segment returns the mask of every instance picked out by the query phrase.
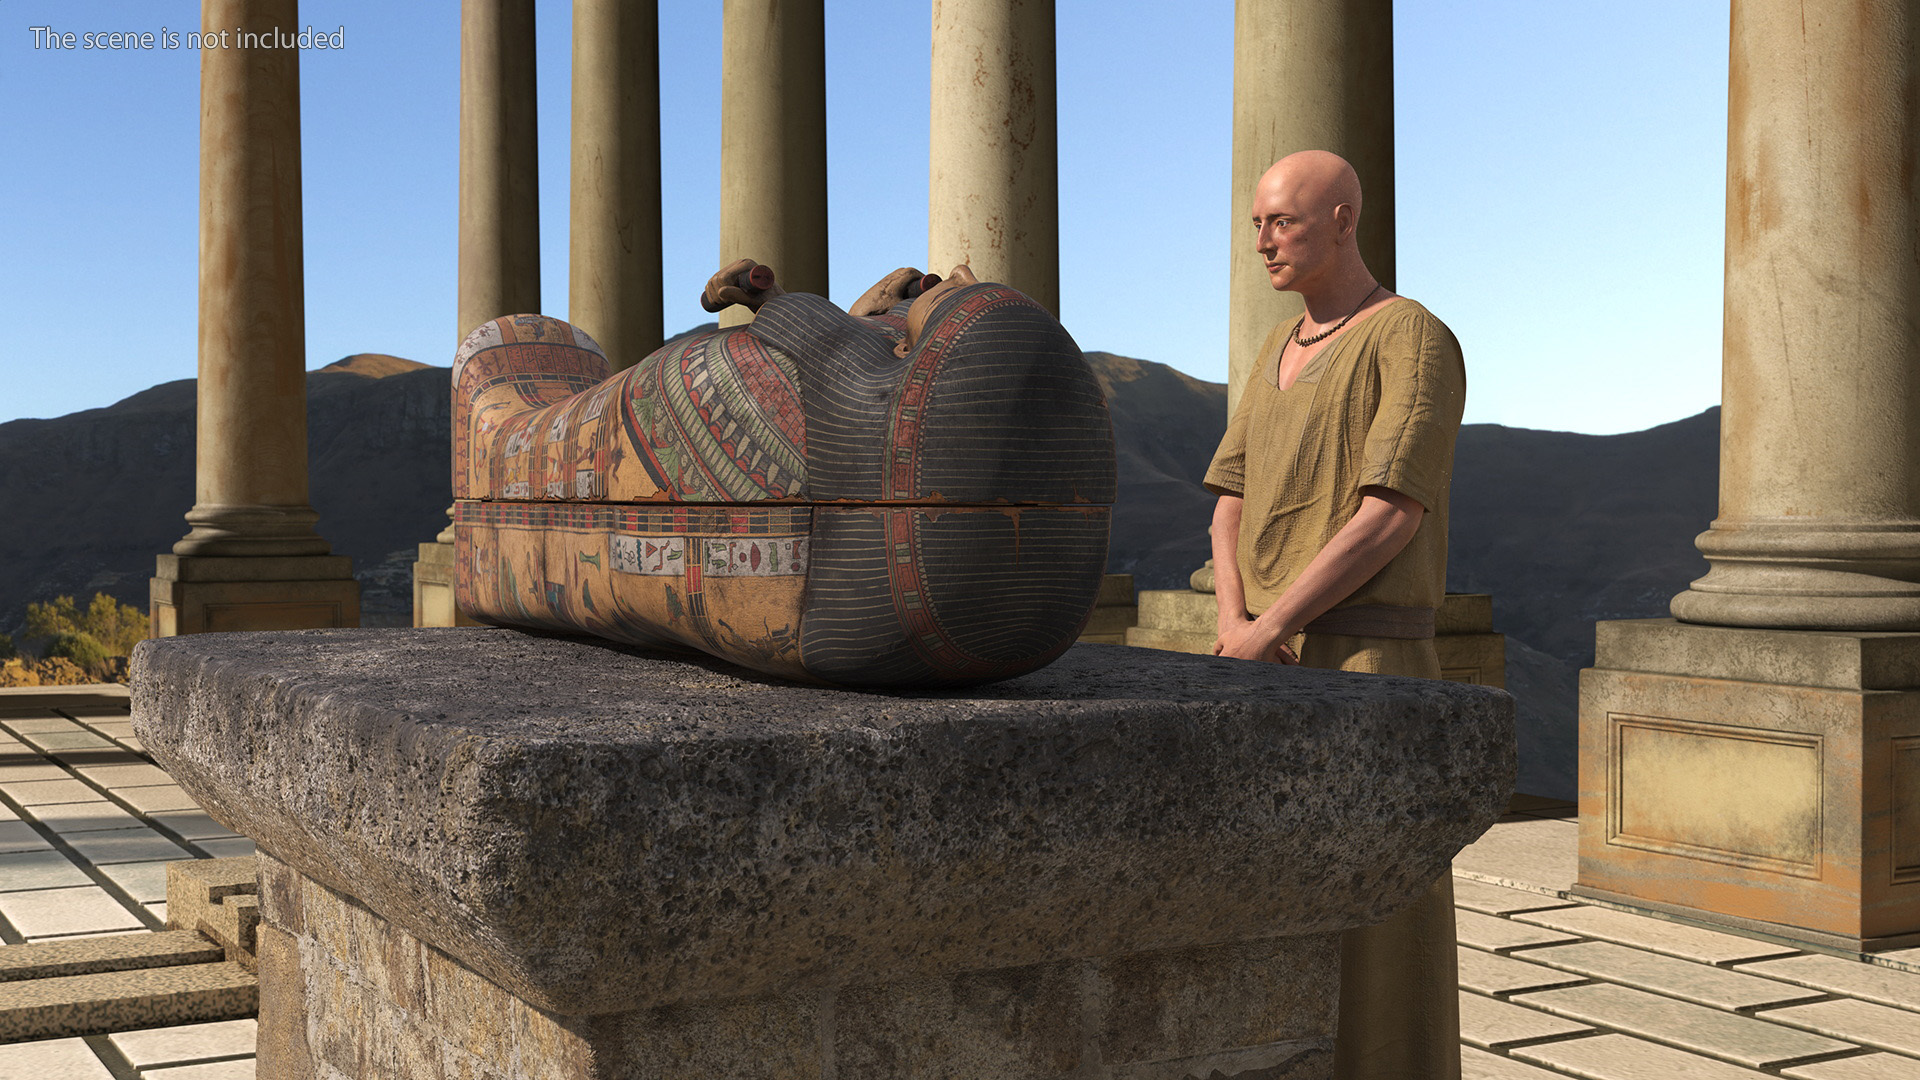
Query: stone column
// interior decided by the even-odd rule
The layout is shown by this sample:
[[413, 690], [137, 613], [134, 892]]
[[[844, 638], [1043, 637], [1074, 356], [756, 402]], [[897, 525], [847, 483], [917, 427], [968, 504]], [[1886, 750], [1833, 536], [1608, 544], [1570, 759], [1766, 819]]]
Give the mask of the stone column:
[[1059, 305], [1055, 17], [1053, 0], [933, 0], [932, 19], [928, 270], [945, 275], [955, 264], [968, 263], [980, 280], [1010, 284], [1058, 315]]
[[1920, 124], [1913, 89], [1917, 14], [1912, 4], [1880, 3], [1817, 11], [1790, 0], [1734, 0], [1731, 34], [1720, 514], [1697, 542], [1711, 569], [1671, 604], [1676, 619], [1600, 623], [1595, 668], [1582, 674], [1580, 891], [1657, 910], [1745, 926], [1831, 948], [1870, 950], [1920, 943], [1920, 633], [1920, 515], [1920, 255], [1913, 242], [1920, 215], [1911, 176]]
[[[540, 311], [535, 34], [534, 0], [462, 0], [461, 21], [458, 283], [456, 345], [477, 326], [503, 315]], [[468, 625], [453, 600], [453, 528], [451, 524], [432, 541], [421, 544], [415, 568], [415, 626]]]
[[[773, 267], [784, 289], [826, 295], [828, 287], [826, 135], [823, 8], [821, 0], [724, 0], [722, 56], [720, 264], [744, 257]], [[721, 326], [736, 325], [752, 318], [744, 308], [735, 305], [719, 315]]]
[[1229, 412], [1234, 407], [1263, 340], [1276, 323], [1296, 317], [1303, 308], [1297, 294], [1273, 291], [1254, 245], [1249, 215], [1255, 184], [1272, 162], [1298, 150], [1317, 149], [1339, 153], [1355, 166], [1365, 195], [1358, 242], [1369, 269], [1388, 289], [1395, 286], [1395, 258], [1392, 0], [1240, 0], [1236, 3], [1233, 97], [1233, 140], [1230, 195], [1229, 340]]
[[[193, 530], [157, 561], [149, 609], [155, 636], [203, 631], [358, 625], [359, 593], [347, 557], [330, 555], [308, 500], [300, 153], [298, 51], [272, 47], [276, 32], [298, 32], [297, 0], [204, 0], [203, 29], [235, 34], [234, 46], [202, 52], [200, 263], [195, 506], [185, 515]], [[266, 35], [267, 47], [254, 45], [256, 35]]]
[[575, 0], [573, 21], [571, 225], [568, 321], [594, 337], [618, 371], [633, 365], [663, 341], [661, 243], [658, 28], [657, 0]]

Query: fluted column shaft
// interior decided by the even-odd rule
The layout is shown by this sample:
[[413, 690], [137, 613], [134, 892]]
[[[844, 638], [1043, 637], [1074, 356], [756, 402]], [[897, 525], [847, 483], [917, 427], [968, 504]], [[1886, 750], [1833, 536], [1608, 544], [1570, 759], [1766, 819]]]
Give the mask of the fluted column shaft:
[[461, 25], [458, 274], [458, 322], [456, 343], [480, 324], [502, 315], [540, 311], [535, 25], [533, 0], [462, 0]]
[[[783, 289], [825, 295], [828, 288], [826, 132], [823, 0], [725, 0], [723, 19], [720, 263], [746, 257], [773, 268]], [[720, 314], [722, 325], [732, 325], [751, 317], [737, 305]]]
[[1055, 21], [1054, 0], [933, 0], [932, 25], [929, 202], [929, 270], [944, 274], [954, 265], [967, 262], [980, 280], [1010, 284], [1058, 315], [1059, 311], [1059, 256]]
[[1916, 4], [1881, 0], [1847, 5], [1807, 5], [1794, 0], [1737, 0], [1732, 4], [1719, 516], [1697, 542], [1712, 569], [1673, 601], [1673, 614], [1682, 620], [1738, 626], [1843, 630], [1920, 630], [1920, 280], [1919, 217], [1914, 180], [1920, 144], [1916, 127]]
[[568, 321], [595, 337], [616, 369], [629, 368], [663, 340], [661, 231], [660, 108], [657, 0], [575, 0], [573, 8], [572, 129], [569, 302]]
[[[201, 169], [196, 506], [185, 516], [194, 529], [173, 547], [179, 555], [325, 555], [329, 546], [312, 529], [316, 516], [308, 504], [298, 49], [272, 47], [275, 32], [298, 33], [297, 0], [204, 0], [201, 13], [204, 31], [233, 33], [234, 47], [203, 50], [201, 57]], [[250, 34], [265, 34], [269, 47], [247, 47]]]
[[1395, 254], [1392, 0], [1237, 0], [1235, 18], [1229, 291], [1229, 411], [1233, 408], [1265, 338], [1277, 323], [1299, 316], [1303, 306], [1297, 294], [1273, 291], [1255, 243], [1249, 213], [1257, 180], [1272, 163], [1290, 153], [1316, 148], [1346, 157], [1358, 173], [1364, 193], [1358, 245], [1370, 271], [1389, 288], [1395, 287]]

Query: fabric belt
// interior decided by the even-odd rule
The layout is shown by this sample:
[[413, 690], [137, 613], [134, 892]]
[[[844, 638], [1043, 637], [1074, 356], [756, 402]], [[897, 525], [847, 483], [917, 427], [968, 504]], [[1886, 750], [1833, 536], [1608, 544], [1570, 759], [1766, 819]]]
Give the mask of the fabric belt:
[[1424, 639], [1435, 637], [1435, 609], [1430, 607], [1412, 607], [1389, 605], [1354, 605], [1332, 609], [1304, 626], [1304, 632], [1353, 636], [1404, 639]]

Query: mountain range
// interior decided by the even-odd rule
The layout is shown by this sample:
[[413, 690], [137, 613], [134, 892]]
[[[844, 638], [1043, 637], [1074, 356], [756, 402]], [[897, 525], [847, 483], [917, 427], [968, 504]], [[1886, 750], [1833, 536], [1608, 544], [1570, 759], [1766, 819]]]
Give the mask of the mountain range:
[[[1521, 712], [1522, 791], [1560, 796], [1572, 792], [1577, 670], [1591, 664], [1594, 620], [1665, 615], [1668, 600], [1707, 568], [1692, 544], [1716, 510], [1718, 409], [1645, 431], [1603, 437], [1489, 425], [1463, 426], [1457, 446], [1451, 509], [1449, 589], [1493, 594], [1496, 629], [1507, 635], [1508, 681]], [[144, 610], [155, 557], [183, 535], [194, 492], [194, 381], [155, 385], [111, 406], [47, 420], [29, 419], [0, 424], [0, 504], [11, 509], [0, 531], [0, 556], [11, 571], [0, 578], [0, 631], [18, 630], [27, 602], [105, 592]], [[308, 373], [310, 497], [323, 536], [354, 561], [366, 625], [408, 625], [415, 547], [444, 528], [449, 501], [449, 369], [367, 352]], [[1212, 499], [1197, 483], [1226, 424], [1226, 386], [1192, 378], [1164, 364], [1095, 351], [1087, 357], [1107, 392], [1115, 428], [1120, 484], [1108, 570], [1133, 574], [1138, 588], [1184, 588], [1188, 574], [1206, 559]]]

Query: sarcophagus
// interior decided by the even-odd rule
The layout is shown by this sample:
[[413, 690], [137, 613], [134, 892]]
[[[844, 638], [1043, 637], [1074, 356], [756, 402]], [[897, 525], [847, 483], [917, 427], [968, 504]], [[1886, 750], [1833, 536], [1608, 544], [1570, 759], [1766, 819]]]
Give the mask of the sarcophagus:
[[510, 316], [479, 327], [463, 343], [452, 370], [458, 603], [484, 623], [588, 633], [635, 644], [689, 646], [770, 674], [855, 687], [957, 686], [1010, 677], [1044, 665], [1071, 645], [1091, 611], [1104, 570], [1115, 473], [1110, 421], [1101, 389], [1070, 336], [1046, 311], [1010, 287], [977, 283], [943, 296], [908, 351], [904, 303], [885, 314], [855, 318], [816, 295], [786, 294], [764, 303], [751, 325], [676, 339], [616, 376], [596, 344], [578, 329], [545, 316]]

